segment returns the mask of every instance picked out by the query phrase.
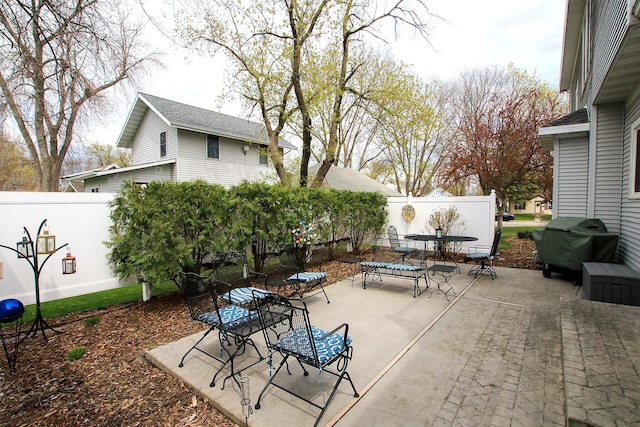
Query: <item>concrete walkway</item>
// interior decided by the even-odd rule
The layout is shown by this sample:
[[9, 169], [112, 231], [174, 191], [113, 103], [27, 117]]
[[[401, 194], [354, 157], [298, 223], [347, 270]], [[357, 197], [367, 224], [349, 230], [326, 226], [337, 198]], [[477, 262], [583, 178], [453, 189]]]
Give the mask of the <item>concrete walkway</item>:
[[[354, 355], [348, 369], [360, 394], [359, 398], [354, 398], [348, 384], [342, 383], [333, 401], [320, 421], [320, 425], [357, 426], [443, 426], [640, 425], [640, 308], [584, 301], [567, 282], [558, 278], [544, 279], [540, 271], [498, 268], [498, 278], [483, 277], [476, 279], [467, 275], [468, 267], [463, 265], [461, 274], [454, 276], [452, 282], [458, 296], [447, 301], [441, 294], [426, 292], [412, 299], [410, 281], [386, 278], [378, 284], [361, 289], [358, 275], [353, 288], [350, 278], [327, 288], [331, 305], [319, 296], [307, 299], [312, 324], [329, 330], [343, 322], [350, 323], [349, 335], [353, 338]], [[221, 383], [208, 387], [218, 363], [194, 351], [188, 357], [183, 368], [178, 368], [179, 359], [200, 336], [201, 332], [147, 352], [146, 357], [157, 366], [179, 377], [240, 425], [263, 426], [311, 426], [319, 410], [273, 387], [266, 393], [260, 410], [243, 411], [240, 388], [231, 379], [221, 391]], [[284, 379], [321, 401], [323, 390], [330, 389], [331, 379], [313, 372], [307, 377], [302, 376], [299, 367], [291, 363], [292, 376]], [[268, 364], [264, 361], [246, 370], [252, 405], [270, 374]], [[257, 360], [255, 351], [248, 351], [242, 364]], [[266, 355], [262, 335], [254, 335], [261, 352]], [[217, 349], [217, 336], [207, 340], [211, 349]], [[194, 333], [201, 328], [194, 324]]]

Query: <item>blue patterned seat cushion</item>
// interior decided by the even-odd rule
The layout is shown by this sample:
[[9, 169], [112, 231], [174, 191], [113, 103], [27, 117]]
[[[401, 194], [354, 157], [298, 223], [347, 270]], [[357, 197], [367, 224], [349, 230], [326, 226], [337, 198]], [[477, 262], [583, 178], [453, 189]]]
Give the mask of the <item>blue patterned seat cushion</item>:
[[[338, 333], [331, 334], [321, 341], [315, 341], [324, 335], [328, 332], [311, 325], [312, 334], [314, 338], [313, 343], [315, 345], [316, 351], [320, 365], [323, 365], [328, 362], [338, 354], [345, 349], [344, 336]], [[307, 329], [303, 326], [293, 330], [278, 340], [274, 347], [297, 354], [300, 354], [313, 361], [313, 350], [309, 341], [309, 337]], [[347, 345], [351, 344], [351, 338], [347, 336]]]
[[258, 314], [250, 311], [244, 308], [233, 305], [230, 305], [220, 309], [219, 308], [220, 318], [215, 311], [204, 313], [197, 316], [197, 320], [213, 326], [236, 327], [258, 318]]
[[490, 258], [490, 254], [488, 253], [470, 253], [472, 254], [468, 254], [466, 257], [470, 259], [481, 259]]
[[397, 247], [393, 249], [395, 252], [402, 253], [412, 253], [417, 251], [417, 248], [407, 247]]
[[390, 270], [413, 271], [419, 271], [424, 269], [423, 267], [419, 266], [401, 264], [378, 262], [373, 261], [371, 262], [362, 262], [361, 265], [365, 267], [378, 268], [385, 268]]
[[326, 279], [327, 275], [325, 272], [303, 272], [291, 275], [287, 280], [291, 281], [295, 281], [308, 283], [317, 280]]
[[224, 294], [221, 298], [229, 303], [237, 305], [245, 305], [252, 302], [255, 293], [256, 298], [263, 298], [270, 292], [263, 289], [258, 288], [254, 287], [242, 287], [240, 288], [235, 288]]

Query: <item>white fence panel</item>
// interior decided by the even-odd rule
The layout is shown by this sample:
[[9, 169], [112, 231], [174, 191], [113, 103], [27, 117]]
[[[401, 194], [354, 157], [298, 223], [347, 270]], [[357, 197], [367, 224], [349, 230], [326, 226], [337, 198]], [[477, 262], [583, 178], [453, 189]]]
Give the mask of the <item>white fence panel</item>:
[[[62, 275], [62, 258], [66, 256], [66, 249], [62, 249], [53, 255], [42, 265], [46, 255], [39, 255], [39, 261], [42, 267], [40, 278], [40, 296], [42, 302], [115, 288], [124, 284], [115, 277], [106, 260], [108, 250], [104, 244], [109, 238], [108, 230], [110, 223], [108, 204], [115, 194], [101, 193], [54, 193], [0, 192], [0, 244], [14, 248], [17, 242], [22, 239], [23, 227], [27, 228], [33, 240], [42, 220], [47, 219], [49, 233], [56, 236], [56, 247], [68, 242], [72, 255], [76, 257], [77, 271], [74, 275]], [[35, 303], [35, 284], [33, 271], [26, 259], [18, 259], [16, 253], [5, 248], [0, 248], [0, 258], [3, 262], [4, 277], [0, 281], [0, 299], [17, 298], [25, 304]]]
[[[477, 237], [479, 241], [464, 243], [462, 247], [466, 253], [468, 247], [476, 245], [491, 245], [494, 236], [495, 218], [495, 192], [488, 196], [444, 197], [433, 198], [421, 197], [390, 197], [388, 205], [389, 215], [389, 225], [395, 225], [401, 238], [408, 234], [435, 234], [428, 224], [428, 220], [431, 214], [440, 209], [456, 208], [461, 216], [463, 224], [451, 230], [451, 234]], [[416, 212], [415, 218], [410, 222], [405, 221], [401, 216], [402, 207], [408, 204], [412, 205]], [[388, 245], [388, 240], [384, 240], [381, 244]]]

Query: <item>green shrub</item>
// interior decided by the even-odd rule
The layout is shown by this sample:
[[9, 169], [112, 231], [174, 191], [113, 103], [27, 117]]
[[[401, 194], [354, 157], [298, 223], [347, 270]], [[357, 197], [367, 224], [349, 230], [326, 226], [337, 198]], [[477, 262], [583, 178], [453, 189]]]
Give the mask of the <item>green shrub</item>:
[[99, 323], [100, 319], [97, 317], [91, 317], [83, 320], [85, 321], [83, 322], [86, 327], [90, 327], [95, 325]]
[[518, 231], [518, 235], [517, 233], [519, 239], [533, 240], [533, 238], [532, 231], [528, 231], [528, 230], [526, 231]]
[[75, 347], [67, 353], [65, 357], [68, 361], [72, 362], [81, 358], [86, 352], [86, 348], [84, 347]]
[[130, 182], [125, 185], [111, 203], [111, 240], [105, 243], [110, 250], [108, 260], [119, 278], [135, 277], [140, 281], [154, 285], [168, 281], [177, 282], [180, 270], [200, 273], [207, 268], [207, 259], [211, 254], [250, 248], [255, 271], [261, 271], [268, 259], [285, 245], [294, 243], [292, 231], [301, 220], [313, 227], [318, 236], [317, 243], [327, 244], [329, 251], [342, 240], [349, 238], [357, 254], [363, 241], [372, 240], [381, 233], [387, 219], [386, 198], [378, 193], [354, 192], [250, 183], [244, 183], [227, 190], [221, 186], [200, 181], [184, 183], [152, 182], [144, 188]]

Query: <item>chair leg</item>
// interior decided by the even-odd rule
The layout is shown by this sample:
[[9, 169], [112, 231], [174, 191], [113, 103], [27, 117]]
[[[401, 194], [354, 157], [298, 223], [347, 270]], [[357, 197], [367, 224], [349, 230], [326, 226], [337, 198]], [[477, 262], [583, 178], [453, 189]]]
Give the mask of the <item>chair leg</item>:
[[288, 370], [288, 365], [287, 360], [289, 356], [290, 355], [284, 355], [283, 359], [274, 373], [272, 374], [262, 390], [259, 395], [255, 405], [254, 406], [256, 410], [259, 410], [261, 406], [260, 403], [261, 400], [268, 387], [271, 385], [274, 379], [285, 364], [287, 364], [287, 368]]
[[207, 353], [197, 348], [198, 344], [204, 340], [208, 335], [209, 333], [215, 329], [215, 327], [211, 327], [211, 328], [207, 330], [201, 338], [186, 352], [182, 358], [179, 364], [179, 368], [184, 366], [184, 361], [187, 355], [194, 349], [195, 349], [204, 353], [207, 354]]

